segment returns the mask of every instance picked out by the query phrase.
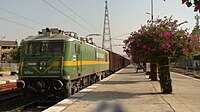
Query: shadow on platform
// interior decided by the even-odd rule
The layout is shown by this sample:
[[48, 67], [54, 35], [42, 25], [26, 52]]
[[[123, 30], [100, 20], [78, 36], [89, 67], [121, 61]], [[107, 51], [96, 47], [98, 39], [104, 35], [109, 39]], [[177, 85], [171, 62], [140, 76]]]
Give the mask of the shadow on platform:
[[140, 74], [142, 75], [146, 72], [140, 71], [136, 72], [138, 73], [134, 72], [123, 72], [113, 73], [116, 74]]
[[117, 74], [136, 74], [136, 72], [117, 72], [119, 73], [114, 73]]
[[148, 80], [139, 80], [135, 81], [101, 81], [101, 84], [108, 84], [112, 85], [117, 84], [133, 84], [143, 82], [151, 82]]
[[[110, 101], [118, 99], [118, 100], [121, 99], [129, 99], [136, 98], [141, 96], [152, 95], [158, 95], [162, 93], [158, 92], [152, 93], [153, 92], [147, 93], [149, 92], [145, 93], [132, 93], [126, 92], [110, 91], [103, 91], [99, 92], [99, 91], [97, 92], [95, 91], [91, 93], [87, 96], [80, 99], [80, 100], [85, 101], [96, 101], [100, 100], [105, 101]], [[83, 93], [88, 93], [86, 92], [80, 92]]]
[[132, 69], [136, 68], [132, 66], [128, 66], [124, 68], [122, 69]]

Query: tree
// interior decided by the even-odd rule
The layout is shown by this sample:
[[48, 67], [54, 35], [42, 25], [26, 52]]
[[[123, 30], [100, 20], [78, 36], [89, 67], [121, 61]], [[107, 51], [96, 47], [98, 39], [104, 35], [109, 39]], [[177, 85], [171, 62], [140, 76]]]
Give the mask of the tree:
[[172, 93], [171, 79], [170, 76], [169, 67], [170, 59], [174, 59], [172, 60], [178, 59], [182, 57], [190, 57], [194, 55], [200, 48], [200, 45], [198, 41], [198, 37], [197, 35], [189, 34], [187, 30], [188, 29], [178, 29], [179, 23], [178, 25], [178, 20], [173, 20], [172, 17], [168, 18], [169, 17], [165, 17], [162, 19], [158, 19], [154, 21], [149, 20], [147, 21], [147, 25], [142, 26], [136, 33], [136, 31], [132, 33], [128, 39], [124, 41], [126, 46], [125, 48], [125, 52], [130, 56], [131, 56], [133, 60], [137, 60], [137, 59], [145, 61], [153, 62], [158, 64], [159, 74], [160, 83], [161, 87], [163, 93]]
[[200, 1], [198, 0], [182, 0], [182, 4], [185, 4], [189, 7], [194, 6], [194, 11], [200, 11]]
[[20, 59], [20, 55], [22, 47], [22, 45], [23, 39], [20, 43], [20, 46], [16, 49], [11, 52], [12, 61], [18, 63], [19, 63]]

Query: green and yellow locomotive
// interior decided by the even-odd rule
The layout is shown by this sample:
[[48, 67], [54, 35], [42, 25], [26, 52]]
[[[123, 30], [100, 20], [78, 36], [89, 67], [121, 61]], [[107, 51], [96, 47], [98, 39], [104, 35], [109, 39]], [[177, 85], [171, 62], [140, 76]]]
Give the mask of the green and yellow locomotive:
[[78, 39], [76, 33], [70, 32], [65, 32], [56, 28], [52, 29], [47, 28], [40, 31], [38, 35], [34, 36], [30, 36], [25, 39], [22, 43], [22, 50], [19, 71], [19, 78], [16, 85], [20, 88], [23, 88], [25, 96], [31, 95], [37, 96], [41, 100], [50, 100], [60, 98], [64, 98], [70, 95], [91, 84], [96, 82], [106, 76], [109, 72], [109, 52], [98, 47], [92, 44], [94, 43], [86, 39], [80, 38]]

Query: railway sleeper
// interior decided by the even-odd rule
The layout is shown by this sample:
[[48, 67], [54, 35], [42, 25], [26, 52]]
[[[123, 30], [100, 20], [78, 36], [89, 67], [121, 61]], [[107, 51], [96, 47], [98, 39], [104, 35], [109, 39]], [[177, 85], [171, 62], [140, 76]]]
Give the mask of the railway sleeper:
[[0, 92], [9, 91], [10, 90], [17, 89], [17, 87], [11, 87], [9, 88], [0, 88]]
[[0, 86], [0, 90], [2, 88], [7, 88], [18, 87], [15, 85], [3, 85], [5, 86]]
[[0, 87], [9, 86], [17, 85], [16, 84], [16, 82], [11, 83], [1, 84]]
[[17, 88], [16, 85], [10, 85], [4, 84], [6, 85], [1, 85], [0, 88], [0, 92], [6, 91], [9, 90], [16, 89]]

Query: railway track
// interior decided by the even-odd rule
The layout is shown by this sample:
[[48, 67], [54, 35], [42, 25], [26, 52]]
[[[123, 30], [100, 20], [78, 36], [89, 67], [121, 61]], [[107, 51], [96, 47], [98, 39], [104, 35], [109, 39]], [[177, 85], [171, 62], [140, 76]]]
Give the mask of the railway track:
[[50, 106], [46, 105], [43, 105], [39, 103], [35, 102], [35, 100], [33, 98], [29, 97], [23, 97], [21, 96], [22, 94], [20, 90], [11, 90], [13, 91], [5, 92], [5, 94], [1, 93], [2, 94], [0, 98], [1, 98], [0, 101], [1, 102], [0, 105], [0, 111], [18, 112], [30, 112], [34, 111], [36, 112], [44, 110]]
[[11, 89], [13, 90], [8, 90], [1, 92], [0, 93], [0, 102], [6, 102], [4, 101], [9, 100], [16, 97], [20, 97], [21, 95], [21, 90], [19, 89]]
[[9, 90], [1, 92], [0, 93], [0, 111], [8, 111], [13, 109], [17, 107], [19, 107], [19, 105], [23, 104], [23, 98], [21, 97], [22, 93], [23, 92], [19, 89], [11, 89], [13, 90]]
[[17, 88], [16, 83], [16, 82], [5, 81], [7, 82], [4, 84], [0, 84], [0, 93], [7, 91], [13, 90]]
[[50, 107], [51, 106], [56, 104], [58, 102], [44, 102], [46, 103], [42, 102], [30, 101], [25, 103], [24, 101], [24, 104], [12, 109], [8, 110], [5, 111], [14, 112], [40, 112]]
[[22, 96], [22, 90], [20, 89], [14, 89], [12, 90], [11, 90], [0, 92], [0, 111], [18, 112], [39, 112], [44, 110], [57, 103], [59, 101], [55, 102], [44, 102], [46, 103], [40, 102], [36, 102], [33, 96], [23, 97]]
[[30, 105], [34, 103], [35, 102], [29, 102], [25, 104], [18, 107], [14, 109], [9, 110], [9, 111], [14, 112], [22, 112], [24, 107]]
[[44, 110], [57, 103], [58, 102], [48, 102], [44, 103], [38, 102], [32, 102], [32, 103], [24, 105], [20, 110], [20, 111], [25, 112], [39, 112]]

